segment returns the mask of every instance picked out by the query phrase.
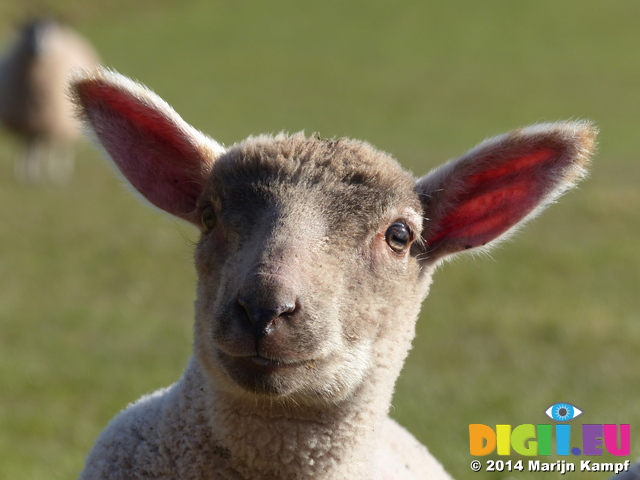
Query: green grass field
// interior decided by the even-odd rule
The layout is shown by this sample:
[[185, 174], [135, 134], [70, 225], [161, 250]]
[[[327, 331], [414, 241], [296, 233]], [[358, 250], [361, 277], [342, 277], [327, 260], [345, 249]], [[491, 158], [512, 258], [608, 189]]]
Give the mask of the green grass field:
[[[462, 257], [441, 268], [419, 321], [417, 339], [397, 388], [392, 414], [426, 444], [456, 478], [525, 479], [557, 478], [534, 473], [471, 473], [468, 436], [469, 423], [499, 424], [552, 423], [542, 412], [559, 400], [577, 405], [585, 414], [574, 423], [631, 423], [631, 460], [640, 454], [640, 150], [637, 140], [640, 126], [640, 3], [629, 0], [610, 2], [583, 0], [409, 2], [361, 1], [143, 1], [132, 5], [126, 1], [49, 0], [50, 7], [94, 41], [106, 64], [151, 86], [190, 122], [227, 145], [254, 133], [301, 130], [365, 139], [390, 152], [417, 175], [466, 150], [484, 138], [529, 123], [588, 117], [601, 127], [600, 146], [590, 178], [490, 257]], [[81, 469], [84, 456], [108, 420], [131, 400], [177, 379], [190, 353], [195, 274], [191, 263], [195, 229], [139, 204], [87, 143], [80, 146], [76, 176], [67, 189], [18, 185], [12, 175], [13, 142], [5, 135], [0, 137], [0, 479], [73, 479]], [[11, 21], [24, 15], [23, 1], [6, 0], [0, 8], [0, 37], [9, 39]], [[568, 478], [602, 479], [609, 475], [576, 473]]]

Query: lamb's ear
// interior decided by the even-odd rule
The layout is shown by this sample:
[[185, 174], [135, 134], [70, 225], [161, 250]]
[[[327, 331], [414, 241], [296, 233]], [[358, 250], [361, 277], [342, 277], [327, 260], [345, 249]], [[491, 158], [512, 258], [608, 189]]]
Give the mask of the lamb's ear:
[[570, 122], [566, 123], [542, 124], [522, 129], [485, 141], [462, 157], [443, 165], [416, 181], [415, 188], [422, 201], [425, 219], [422, 235], [426, 249], [424, 257], [429, 262], [435, 262], [451, 254], [489, 244], [507, 236], [517, 227], [532, 218], [555, 199], [585, 176], [588, 160], [595, 147], [596, 130], [589, 122]]
[[145, 87], [117, 73], [101, 68], [95, 68], [89, 71], [77, 72], [71, 82], [71, 95], [84, 122], [124, 176], [142, 195], [154, 205], [172, 214], [199, 225], [199, 220], [196, 213], [196, 202], [204, 186], [214, 161], [224, 151], [223, 147], [188, 124], [163, 100]]

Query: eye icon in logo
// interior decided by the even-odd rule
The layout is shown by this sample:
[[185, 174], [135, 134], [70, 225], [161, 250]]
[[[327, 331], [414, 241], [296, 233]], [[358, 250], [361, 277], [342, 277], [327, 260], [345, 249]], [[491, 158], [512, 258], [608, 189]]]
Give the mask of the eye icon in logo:
[[546, 415], [553, 420], [559, 422], [570, 421], [580, 416], [583, 412], [579, 409], [571, 404], [565, 403], [557, 403], [550, 406], [545, 412]]

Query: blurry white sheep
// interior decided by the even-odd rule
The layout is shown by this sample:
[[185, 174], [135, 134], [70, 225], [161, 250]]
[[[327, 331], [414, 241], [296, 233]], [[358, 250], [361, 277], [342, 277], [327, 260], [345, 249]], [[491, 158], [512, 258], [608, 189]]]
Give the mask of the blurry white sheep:
[[51, 19], [36, 19], [24, 25], [13, 42], [9, 45], [0, 60], [0, 123], [22, 141], [23, 151], [16, 157], [15, 172], [19, 180], [31, 182], [45, 180], [61, 183], [67, 182], [74, 171], [73, 142], [79, 135], [78, 123], [73, 116], [73, 108], [66, 94], [67, 77], [75, 67], [89, 67], [98, 63], [99, 58], [92, 46], [75, 31]]

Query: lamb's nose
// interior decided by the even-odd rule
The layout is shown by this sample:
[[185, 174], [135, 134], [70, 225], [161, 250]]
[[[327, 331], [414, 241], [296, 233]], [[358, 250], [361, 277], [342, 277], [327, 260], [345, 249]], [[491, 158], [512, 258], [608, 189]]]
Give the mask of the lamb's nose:
[[244, 310], [253, 328], [256, 335], [267, 335], [272, 331], [278, 328], [280, 320], [295, 313], [298, 309], [295, 295], [291, 292], [283, 291], [277, 292], [273, 292], [269, 295], [265, 295], [265, 292], [246, 291], [238, 297], [237, 302]]

